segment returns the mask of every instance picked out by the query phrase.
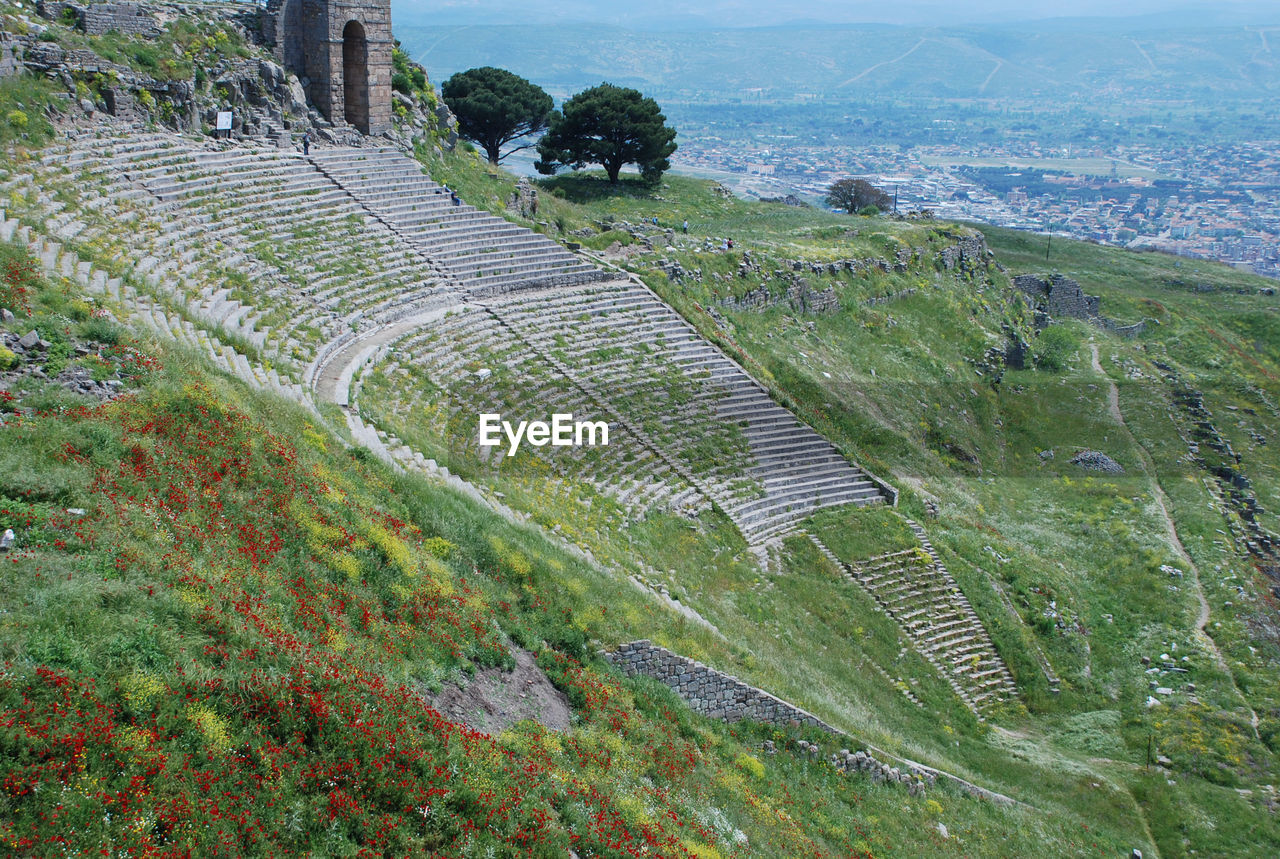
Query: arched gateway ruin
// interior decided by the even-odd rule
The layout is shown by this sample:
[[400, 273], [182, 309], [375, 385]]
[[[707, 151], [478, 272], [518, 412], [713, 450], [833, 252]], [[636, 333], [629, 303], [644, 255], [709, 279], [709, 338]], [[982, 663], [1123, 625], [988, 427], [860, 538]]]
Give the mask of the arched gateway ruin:
[[333, 124], [347, 124], [366, 134], [377, 134], [391, 126], [392, 35], [389, 0], [270, 0], [263, 16], [263, 34], [273, 43], [276, 56], [288, 71], [295, 73], [302, 80], [310, 102]]

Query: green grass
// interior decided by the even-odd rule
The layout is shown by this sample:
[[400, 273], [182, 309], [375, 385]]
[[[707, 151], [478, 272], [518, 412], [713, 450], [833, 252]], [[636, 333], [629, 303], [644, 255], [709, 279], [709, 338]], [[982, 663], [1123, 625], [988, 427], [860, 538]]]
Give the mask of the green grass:
[[[0, 526], [17, 529], [21, 540], [0, 605], [0, 656], [8, 666], [0, 694], [7, 716], [24, 725], [40, 713], [39, 730], [6, 735], [5, 837], [11, 844], [56, 835], [76, 851], [145, 843], [209, 853], [230, 838], [241, 856], [276, 850], [346, 852], [373, 845], [404, 852], [463, 849], [453, 823], [485, 812], [485, 792], [498, 788], [517, 811], [479, 837], [495, 846], [540, 815], [551, 821], [545, 844], [561, 845], [590, 808], [618, 815], [613, 838], [627, 840], [673, 815], [690, 819], [674, 841], [707, 854], [776, 856], [924, 851], [960, 855], [987, 844], [1024, 853], [1048, 838], [1064, 856], [1120, 849], [1127, 839], [1112, 831], [1081, 838], [1079, 820], [993, 807], [940, 787], [927, 800], [844, 776], [787, 750], [792, 733], [750, 725], [729, 727], [695, 717], [652, 680], [619, 681], [592, 656], [600, 642], [648, 635], [726, 668], [739, 666], [793, 699], [830, 709], [837, 700], [881, 725], [868, 738], [921, 756], [937, 756], [938, 747], [916, 745], [935, 717], [866, 672], [868, 660], [905, 678], [923, 670], [917, 656], [900, 653], [893, 627], [802, 541], [787, 550], [792, 575], [761, 579], [721, 521], [694, 530], [671, 516], [645, 521], [654, 566], [679, 570], [682, 600], [714, 595], [713, 621], [754, 617], [758, 625], [731, 642], [664, 609], [630, 585], [623, 571], [589, 565], [453, 491], [391, 471], [330, 436], [304, 411], [212, 373], [192, 354], [161, 348], [162, 367], [141, 378], [135, 396], [101, 408], [9, 418], [0, 483]], [[561, 739], [524, 724], [493, 739], [455, 740], [405, 711], [387, 739], [369, 745], [363, 732], [397, 706], [377, 690], [430, 690], [479, 666], [505, 662], [507, 646], [532, 648], [550, 669], [567, 657], [583, 661], [585, 674], [555, 675], [575, 704], [575, 731]], [[380, 749], [399, 765], [411, 749], [447, 773], [448, 816], [403, 815], [362, 749]], [[307, 768], [371, 774], [343, 783], [357, 808], [386, 810], [377, 827], [360, 812], [334, 815], [334, 785], [310, 779]], [[930, 708], [940, 708], [966, 747], [979, 742], [941, 683], [929, 680], [911, 687]], [[804, 627], [822, 629], [832, 653], [798, 667], [786, 654]], [[57, 286], [31, 278], [34, 315], [67, 299]], [[589, 780], [593, 790], [584, 807], [556, 798]], [[275, 779], [237, 777], [248, 760], [272, 767]], [[129, 802], [130, 814], [110, 813], [106, 798]], [[783, 748], [776, 757], [759, 752], [765, 738]], [[55, 804], [64, 826], [41, 824]], [[936, 840], [938, 821], [950, 827], [951, 841]], [[305, 708], [286, 703], [306, 688]], [[297, 722], [298, 735], [272, 733]], [[788, 650], [767, 646], [780, 633]], [[219, 805], [204, 802], [210, 784]], [[26, 408], [27, 394], [6, 407]]]
[[25, 73], [0, 79], [0, 146], [40, 147], [52, 137], [54, 129], [46, 113], [54, 103], [55, 87], [50, 81]]
[[892, 509], [882, 508], [866, 510], [841, 507], [820, 512], [809, 519], [809, 527], [842, 562], [855, 564], [877, 555], [919, 548], [919, 541], [900, 515]]
[[[1061, 271], [1103, 298], [1103, 313], [1125, 322], [1148, 318], [1148, 331], [1137, 341], [1123, 341], [1071, 321], [1049, 338], [1037, 338], [1003, 273], [979, 267], [958, 278], [933, 264], [930, 254], [950, 241], [947, 226], [849, 218], [721, 198], [708, 183], [669, 175], [656, 191], [635, 184], [611, 195], [598, 177], [566, 176], [544, 183], [544, 189], [578, 210], [564, 217], [569, 225], [641, 220], [650, 213], [671, 224], [692, 208], [691, 235], [627, 263], [687, 317], [769, 384], [774, 394], [854, 458], [904, 487], [903, 510], [921, 519], [920, 492], [938, 499], [943, 516], [927, 523], [934, 543], [985, 623], [1018, 680], [1025, 713], [1008, 712], [997, 720], [1036, 746], [987, 742], [982, 731], [953, 721], [961, 746], [947, 751], [934, 726], [887, 731], [878, 716], [832, 695], [815, 709], [898, 749], [913, 747], [1030, 797], [1039, 791], [1030, 771], [1073, 773], [1078, 783], [1061, 794], [1073, 806], [1107, 794], [1133, 811], [1136, 795], [1164, 852], [1187, 850], [1164, 807], [1213, 819], [1248, 821], [1260, 843], [1277, 835], [1254, 807], [1208, 785], [1259, 786], [1274, 772], [1274, 728], [1265, 713], [1272, 698], [1280, 653], [1248, 618], [1266, 613], [1257, 597], [1266, 585], [1222, 540], [1223, 524], [1169, 421], [1169, 394], [1151, 360], [1173, 361], [1202, 387], [1266, 509], [1276, 509], [1280, 485], [1275, 464], [1247, 431], [1270, 433], [1277, 427], [1277, 301], [1257, 293], [1270, 282], [1214, 264], [1058, 241], [1047, 265], [1039, 236], [982, 228], [1009, 273]], [[926, 249], [903, 273], [803, 274], [815, 287], [834, 286], [842, 308], [836, 315], [805, 317], [783, 306], [763, 311], [719, 311], [728, 324], [718, 324], [699, 308], [770, 283], [790, 261], [872, 256], [890, 259], [901, 246]], [[811, 526], [840, 557], [852, 561], [910, 546], [887, 512], [830, 512], [815, 516]], [[1191, 632], [1196, 606], [1186, 576], [1172, 577], [1163, 569], [1185, 567], [1168, 541], [1155, 500], [1156, 480], [1169, 496], [1180, 536], [1201, 568], [1212, 609], [1210, 631], [1231, 666], [1228, 674]], [[841, 632], [814, 626], [786, 628], [778, 601], [757, 616], [736, 596], [733, 607], [753, 624], [767, 623], [796, 650], [822, 653], [830, 677], [841, 673], [826, 658]], [[998, 384], [973, 369], [1011, 327], [1049, 357], [1036, 370], [1006, 370]], [[1190, 672], [1158, 680], [1179, 687], [1169, 702], [1148, 711], [1149, 678], [1138, 656], [1155, 658], [1177, 644]], [[1149, 740], [1175, 763], [1157, 804], [1149, 780], [1134, 778]], [[1096, 341], [1141, 451], [1107, 412], [1107, 380], [1091, 370], [1088, 341]], [[1103, 450], [1127, 469], [1121, 477], [1090, 476], [1068, 462], [1083, 449]], [[789, 593], [788, 604], [843, 606], [853, 595], [820, 594], [812, 583]], [[670, 282], [656, 267], [660, 256], [702, 273], [701, 281]], [[1252, 736], [1239, 690], [1259, 709], [1261, 742]], [[789, 577], [818, 561], [800, 545], [787, 566]], [[735, 252], [702, 249], [704, 236], [735, 236]], [[695, 589], [689, 601], [710, 618], [726, 616]], [[895, 675], [891, 653], [861, 658], [845, 652], [843, 660], [872, 659]], [[1062, 692], [1051, 692], [1040, 658], [1063, 680]], [[869, 307], [864, 300], [906, 290], [916, 294]], [[745, 250], [761, 271], [740, 277]], [[681, 570], [674, 579], [687, 589], [698, 574]], [[864, 629], [870, 611], [856, 609], [851, 623]], [[1194, 682], [1200, 708], [1180, 689]], [[1203, 829], [1188, 844], [1216, 843]], [[780, 688], [796, 688], [781, 675], [766, 674]], [[928, 670], [905, 672], [925, 684]], [[1021, 755], [1029, 772], [1009, 768]], [[732, 593], [731, 579], [715, 585]]]
[[[902, 488], [901, 512], [922, 522], [1019, 683], [1019, 701], [980, 723], [869, 597], [803, 539], [788, 539], [765, 571], [729, 522], [713, 510], [692, 519], [658, 510], [632, 521], [589, 485], [555, 483], [526, 463], [492, 473], [454, 460], [424, 413], [398, 409], [399, 377], [366, 373], [360, 406], [381, 425], [592, 553], [595, 565], [445, 489], [351, 454], [314, 417], [216, 375], [192, 354], [141, 343], [164, 358], [165, 369], [135, 378], [136, 399], [89, 413], [60, 387], [28, 381], [5, 408], [41, 411], [7, 424], [0, 454], [4, 519], [34, 548], [2, 599], [8, 704], [27, 693], [56, 711], [37, 666], [66, 673], [131, 728], [156, 726], [155, 742], [177, 761], [237, 749], [270, 754], [239, 694], [267, 695], [260, 678], [320, 674], [319, 699], [386, 714], [367, 681], [426, 691], [480, 666], [504, 662], [510, 644], [583, 663], [583, 673], [560, 681], [577, 705], [576, 733], [554, 742], [525, 727], [464, 753], [416, 722], [404, 729], [472, 788], [449, 812], [468, 820], [487, 791], [524, 784], [519, 817], [568, 827], [585, 820], [556, 778], [592, 783], [632, 832], [669, 812], [717, 824], [697, 842], [729, 855], [890, 854], [1114, 854], [1158, 844], [1162, 855], [1231, 852], [1230, 833], [1251, 854], [1280, 839], [1264, 799], [1280, 746], [1280, 652], [1271, 636], [1266, 579], [1229, 542], [1201, 470], [1188, 463], [1156, 360], [1170, 364], [1202, 391], [1275, 531], [1280, 471], [1271, 451], [1280, 421], [1280, 343], [1275, 299], [1257, 293], [1267, 282], [1211, 264], [1056, 240], [1048, 264], [1038, 236], [986, 229], [1003, 270], [982, 260], [945, 272], [936, 255], [971, 227], [843, 216], [725, 198], [709, 183], [669, 174], [656, 188], [577, 175], [542, 182], [537, 229], [599, 249], [632, 238], [615, 226], [657, 215], [664, 228], [689, 218], [691, 231], [637, 252], [626, 264], [848, 456]], [[744, 764], [771, 730], [698, 720], [651, 682], [620, 682], [593, 657], [596, 648], [647, 637], [792, 700], [861, 740], [955, 772], [1031, 805], [1006, 811], [937, 790], [930, 805], [783, 754]], [[1128, 342], [1074, 321], [1039, 339], [1008, 277], [1049, 267], [1077, 278], [1113, 318], [1152, 320], [1144, 336]], [[277, 852], [343, 853], [369, 843], [357, 824], [324, 822], [333, 792], [291, 777], [272, 783], [262, 829], [281, 834]], [[915, 545], [895, 512], [828, 510], [809, 524], [848, 562]], [[69, 825], [86, 849], [127, 837], [108, 827], [86, 779], [113, 782], [134, 763], [115, 758], [41, 782], [45, 797], [77, 793]], [[476, 205], [500, 213], [515, 180], [461, 151], [425, 157], [430, 171]], [[718, 302], [763, 287], [780, 296], [796, 276], [838, 296], [835, 313], [731, 310]], [[66, 318], [68, 344], [102, 323], [78, 318], [73, 285], [30, 280], [36, 302], [14, 327]], [[1198, 607], [1189, 571], [1166, 536], [1158, 488], [1201, 575], [1219, 659], [1193, 629]], [[989, 360], [1012, 331], [1058, 359], [998, 376]], [[256, 566], [236, 539], [269, 521], [281, 558]], [[1126, 469], [1122, 476], [1089, 475], [1068, 462], [1081, 449], [1104, 450]], [[303, 757], [356, 747], [351, 721], [317, 744], [301, 729]], [[298, 478], [298, 505], [265, 517], [275, 478]], [[655, 748], [685, 750], [699, 762], [681, 775], [654, 770]], [[446, 827], [436, 829], [388, 848], [404, 853], [455, 845]], [[225, 518], [165, 512], [180, 499], [217, 498]], [[632, 583], [660, 584], [706, 623], [683, 617]], [[140, 671], [170, 690], [152, 709], [137, 704]], [[206, 483], [225, 459], [249, 475], [227, 488]], [[1109, 382], [1115, 382], [1131, 438], [1108, 413]], [[88, 509], [92, 541], [64, 519], [67, 507]], [[154, 799], [196, 794], [173, 772]], [[192, 470], [186, 455], [221, 444], [208, 470]], [[1187, 673], [1146, 674], [1166, 651]], [[826, 262], [868, 258], [882, 263], [831, 273]], [[8, 820], [42, 806], [5, 797]], [[179, 424], [203, 429], [205, 441], [159, 431]], [[670, 281], [663, 258], [702, 276]], [[1148, 748], [1172, 761], [1166, 771], [1145, 769]], [[279, 645], [281, 629], [306, 645], [307, 656]], [[261, 606], [266, 626], [249, 621], [242, 607]], [[1148, 708], [1153, 682], [1174, 689]], [[1040, 660], [1063, 682], [1051, 693]], [[1103, 375], [1091, 367], [1090, 342], [1097, 343]], [[217, 718], [186, 709], [187, 695]], [[125, 483], [104, 495], [104, 474]]]

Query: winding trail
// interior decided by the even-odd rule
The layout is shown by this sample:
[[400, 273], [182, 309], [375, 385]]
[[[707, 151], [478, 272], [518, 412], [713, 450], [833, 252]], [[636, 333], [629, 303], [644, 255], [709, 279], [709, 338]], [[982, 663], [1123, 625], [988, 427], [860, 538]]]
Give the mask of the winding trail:
[[1212, 637], [1207, 633], [1206, 629], [1210, 614], [1210, 607], [1204, 593], [1199, 570], [1181, 541], [1169, 509], [1168, 499], [1160, 483], [1155, 465], [1148, 452], [1129, 428], [1119, 405], [1118, 387], [1102, 367], [1096, 342], [1090, 342], [1092, 369], [1108, 383], [1108, 411], [1133, 444], [1152, 483], [1155, 498], [1165, 525], [1169, 542], [1191, 571], [1196, 596], [1199, 606], [1195, 627], [1196, 634], [1212, 655], [1219, 667], [1231, 682], [1233, 689], [1249, 713], [1255, 739], [1261, 739], [1258, 730], [1259, 718], [1237, 685], [1234, 675]]
[[1157, 67], [1150, 56], [1147, 52], [1136, 39], [1130, 39], [1131, 42], [1136, 49], [1149, 65], [1152, 71], [1158, 71]]
[[899, 56], [895, 58], [877, 63], [869, 67], [853, 77], [837, 85], [837, 88], [841, 88], [851, 85], [869, 74], [882, 67], [900, 62], [908, 57], [923, 45], [930, 40], [926, 37], [923, 37], [911, 48]]
[[997, 59], [996, 65], [991, 72], [979, 87], [979, 92], [980, 94], [984, 93], [991, 82], [998, 72], [1002, 69], [1005, 64], [1004, 59]]

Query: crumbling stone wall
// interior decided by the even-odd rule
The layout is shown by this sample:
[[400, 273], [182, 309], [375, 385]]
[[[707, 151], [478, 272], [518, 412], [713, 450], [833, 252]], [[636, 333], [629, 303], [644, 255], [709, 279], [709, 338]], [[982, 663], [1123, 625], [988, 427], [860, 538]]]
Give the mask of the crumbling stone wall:
[[1054, 274], [1047, 280], [1030, 274], [1017, 276], [1013, 280], [1014, 285], [1030, 298], [1038, 309], [1044, 310], [1052, 317], [1065, 317], [1093, 321], [1100, 315], [1100, 297], [1085, 294], [1077, 282], [1060, 274]]
[[938, 259], [945, 270], [975, 271], [992, 261], [994, 254], [986, 244], [984, 235], [980, 234], [974, 236], [961, 236], [955, 244], [943, 248], [938, 255]]
[[721, 300], [719, 304], [732, 309], [763, 309], [784, 303], [797, 312], [816, 313], [830, 313], [839, 309], [839, 302], [834, 288], [816, 289], [804, 278], [794, 275], [784, 293], [776, 294], [765, 284], [745, 293], [740, 297], [729, 296]]
[[17, 74], [23, 70], [23, 64], [21, 59], [22, 45], [16, 41], [0, 41], [0, 78], [8, 77]]
[[1104, 317], [1099, 320], [1101, 326], [1106, 330], [1123, 338], [1128, 339], [1134, 339], [1141, 335], [1146, 329], [1146, 319], [1130, 325], [1122, 325], [1114, 320]]
[[159, 28], [155, 19], [147, 10], [137, 5], [122, 3], [94, 3], [85, 7], [82, 22], [83, 30], [90, 35], [100, 35], [113, 31], [128, 35], [145, 35], [158, 32]]
[[1064, 317], [1084, 320], [1126, 339], [1136, 338], [1144, 332], [1146, 327], [1145, 319], [1127, 326], [1101, 315], [1101, 297], [1085, 294], [1077, 281], [1055, 273], [1047, 280], [1036, 275], [1026, 274], [1013, 277], [1013, 284], [1027, 296], [1036, 314], [1036, 328], [1043, 328], [1055, 317]]
[[527, 178], [521, 178], [506, 203], [506, 210], [527, 218], [536, 217], [538, 209], [538, 191]]
[[153, 14], [141, 5], [130, 3], [104, 2], [41, 2], [37, 4], [37, 12], [46, 19], [57, 20], [73, 17], [75, 26], [89, 35], [102, 35], [113, 31], [128, 35], [146, 35], [159, 32], [159, 25]]

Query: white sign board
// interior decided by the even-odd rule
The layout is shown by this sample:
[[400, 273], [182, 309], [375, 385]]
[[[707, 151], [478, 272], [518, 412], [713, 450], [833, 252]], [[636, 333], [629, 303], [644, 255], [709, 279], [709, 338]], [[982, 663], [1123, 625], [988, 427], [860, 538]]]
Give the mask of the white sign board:
[[232, 111], [218, 111], [216, 118], [216, 130], [221, 131], [230, 131], [232, 127]]

